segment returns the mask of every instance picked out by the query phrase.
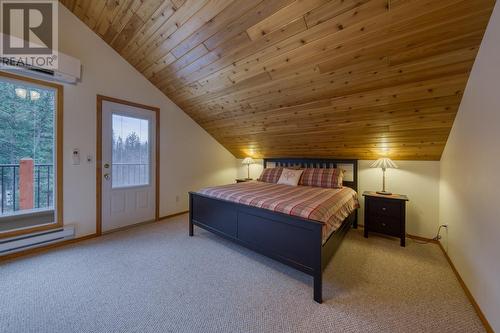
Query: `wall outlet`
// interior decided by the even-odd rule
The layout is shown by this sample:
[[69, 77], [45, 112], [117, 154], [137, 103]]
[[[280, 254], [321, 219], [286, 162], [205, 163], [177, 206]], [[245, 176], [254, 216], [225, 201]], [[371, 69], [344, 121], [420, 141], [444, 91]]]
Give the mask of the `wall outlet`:
[[177, 203], [181, 200], [180, 199], [178, 194], [175, 199], [176, 199], [176, 203]]

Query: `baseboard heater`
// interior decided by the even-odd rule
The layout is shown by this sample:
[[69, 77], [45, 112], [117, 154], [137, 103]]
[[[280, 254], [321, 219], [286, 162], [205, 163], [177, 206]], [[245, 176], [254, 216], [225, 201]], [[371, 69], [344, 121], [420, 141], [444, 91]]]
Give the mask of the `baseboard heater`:
[[0, 239], [0, 256], [1, 256], [29, 249], [39, 247], [58, 242], [74, 238], [75, 232], [74, 226], [64, 226], [63, 228], [20, 236], [4, 239]]

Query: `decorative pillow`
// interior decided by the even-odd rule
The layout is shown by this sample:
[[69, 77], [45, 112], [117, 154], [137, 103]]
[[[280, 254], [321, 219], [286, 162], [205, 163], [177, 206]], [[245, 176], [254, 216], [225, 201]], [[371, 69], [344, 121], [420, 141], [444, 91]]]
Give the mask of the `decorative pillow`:
[[268, 168], [264, 169], [261, 175], [257, 180], [262, 182], [273, 183], [277, 183], [282, 173], [283, 169], [284, 168], [278, 167], [274, 168]]
[[277, 183], [286, 185], [297, 186], [304, 170], [302, 169], [289, 169], [285, 168], [282, 172], [280, 177]]
[[303, 173], [299, 185], [320, 187], [327, 188], [342, 188], [343, 181], [344, 171], [343, 169], [333, 168], [306, 168]]

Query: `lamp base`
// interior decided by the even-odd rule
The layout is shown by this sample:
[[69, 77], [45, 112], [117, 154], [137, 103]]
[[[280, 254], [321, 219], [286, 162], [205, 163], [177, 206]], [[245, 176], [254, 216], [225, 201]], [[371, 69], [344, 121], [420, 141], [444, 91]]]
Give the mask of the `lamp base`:
[[375, 193], [382, 195], [392, 195], [392, 194], [391, 192], [383, 191], [378, 191]]

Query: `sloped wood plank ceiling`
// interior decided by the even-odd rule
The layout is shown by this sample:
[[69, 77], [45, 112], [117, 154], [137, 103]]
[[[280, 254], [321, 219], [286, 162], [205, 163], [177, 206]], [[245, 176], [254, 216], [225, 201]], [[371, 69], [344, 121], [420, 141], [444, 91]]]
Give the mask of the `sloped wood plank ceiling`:
[[385, 155], [395, 159], [439, 160], [442, 153], [458, 108], [467, 80], [495, 2], [491, 0], [177, 0], [60, 0], [66, 6], [215, 138], [237, 157], [279, 157], [306, 156], [370, 159]]

